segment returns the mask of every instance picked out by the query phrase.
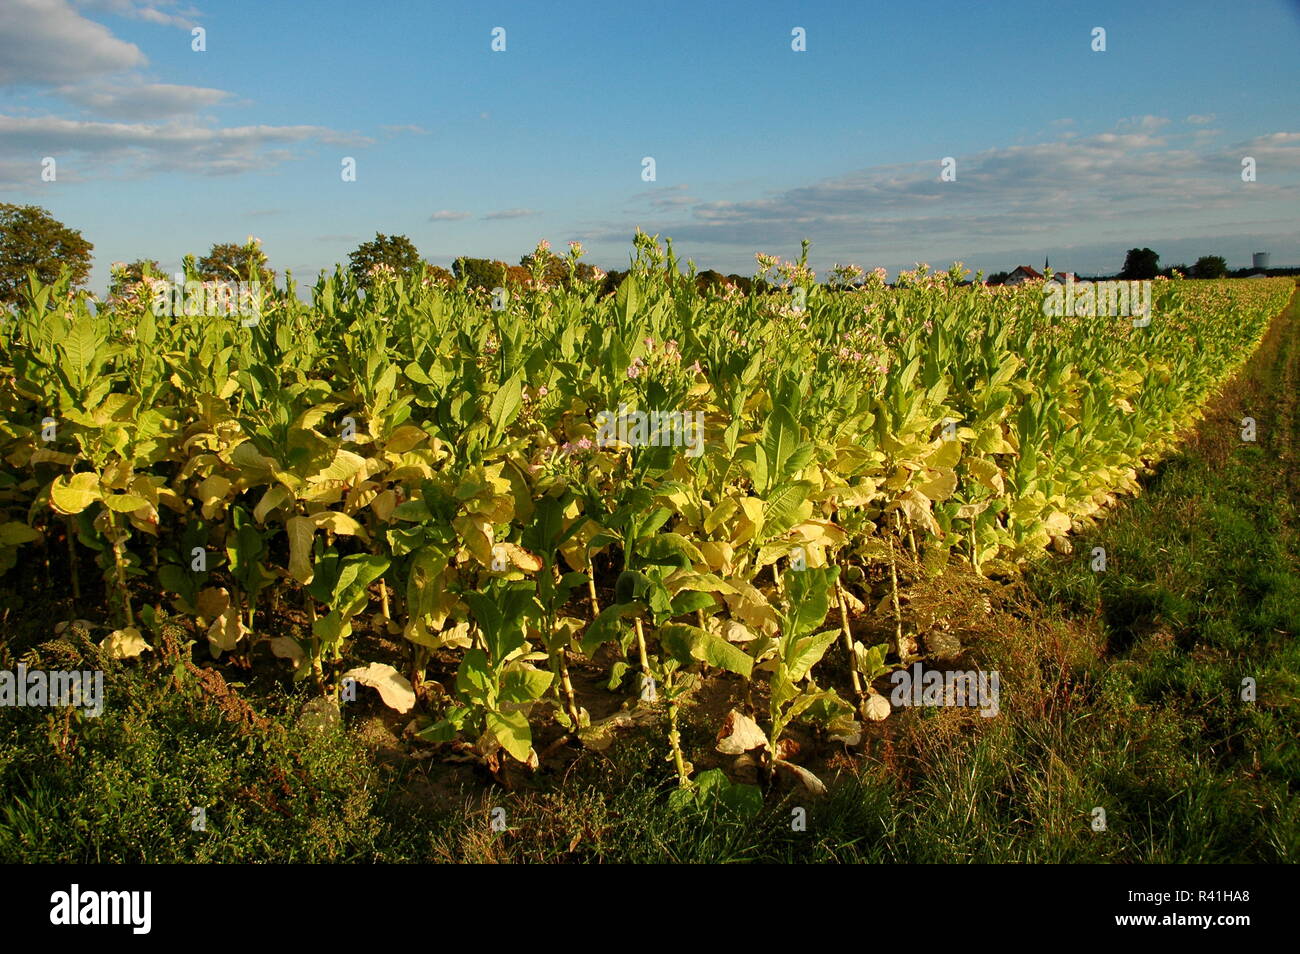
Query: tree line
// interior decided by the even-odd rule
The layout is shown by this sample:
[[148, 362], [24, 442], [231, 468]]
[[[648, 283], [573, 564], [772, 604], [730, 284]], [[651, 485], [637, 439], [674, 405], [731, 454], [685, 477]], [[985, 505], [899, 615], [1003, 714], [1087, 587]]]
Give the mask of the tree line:
[[[538, 279], [549, 285], [568, 286], [575, 281], [589, 284], [598, 281], [601, 295], [613, 292], [628, 272], [615, 270], [604, 272], [587, 263], [561, 257], [542, 245], [521, 257], [517, 266], [500, 260], [459, 256], [450, 270], [424, 261], [414, 243], [407, 236], [376, 233], [375, 238], [361, 243], [348, 257], [348, 270], [363, 288], [387, 276], [448, 284], [464, 281], [469, 287], [490, 288], [524, 285]], [[0, 306], [17, 302], [29, 271], [34, 271], [39, 281], [51, 284], [67, 268], [74, 286], [83, 285], [89, 275], [93, 246], [78, 230], [69, 228], [38, 206], [0, 203]], [[204, 281], [275, 281], [275, 276], [259, 243], [251, 239], [245, 243], [215, 243], [204, 257], [185, 256], [185, 272]], [[1175, 276], [1209, 279], [1252, 274], [1252, 268], [1230, 272], [1222, 256], [1202, 256], [1192, 265], [1181, 264], [1161, 269], [1158, 254], [1150, 248], [1128, 249], [1119, 280], [1136, 280]], [[147, 275], [164, 277], [157, 260], [140, 259], [113, 269], [109, 291], [111, 297]], [[732, 285], [747, 295], [756, 284], [762, 289], [769, 286], [764, 280], [707, 269], [694, 277], [701, 290]], [[989, 277], [988, 284], [1001, 284], [1009, 275], [1003, 271]], [[1288, 273], [1293, 270], [1269, 270], [1273, 273]]]

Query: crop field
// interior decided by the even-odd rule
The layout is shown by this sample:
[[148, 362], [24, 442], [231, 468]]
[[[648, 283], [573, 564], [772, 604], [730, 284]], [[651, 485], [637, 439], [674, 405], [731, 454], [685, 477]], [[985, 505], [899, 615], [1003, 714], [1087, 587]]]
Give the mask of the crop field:
[[[808, 764], [800, 750], [863, 752], [898, 713], [897, 675], [942, 656], [942, 640], [903, 618], [899, 579], [1012, 578], [1048, 551], [1106, 573], [1107, 550], [1072, 546], [1202, 419], [1206, 403], [1251, 355], [1295, 289], [1291, 278], [1244, 281], [1155, 280], [1148, 321], [1106, 314], [1045, 315], [1042, 283], [1007, 288], [962, 284], [963, 271], [904, 273], [895, 287], [818, 285], [803, 262], [765, 261], [766, 287], [701, 289], [658, 239], [638, 233], [632, 270], [612, 295], [576, 278], [567, 288], [533, 280], [495, 290], [393, 277], [364, 292], [343, 269], [320, 279], [306, 304], [292, 290], [263, 292], [255, 317], [156, 316], [148, 283], [100, 308], [63, 285], [32, 285], [0, 336], [0, 563], [28, 618], [42, 618], [41, 591], [72, 595], [43, 625], [92, 639], [105, 660], [180, 690], [235, 694], [225, 683], [257, 678], [297, 693], [306, 723], [325, 731], [357, 709], [392, 709], [402, 746], [440, 761], [468, 762], [503, 784], [535, 774], [555, 753], [616, 750], [625, 735], [650, 732], [652, 753], [675, 777], [674, 805], [704, 799], [756, 809], [772, 788], [824, 794], [826, 763]], [[932, 688], [996, 715], [998, 684], [940, 680]], [[708, 724], [684, 740], [685, 713]], [[1247, 420], [1223, 425], [1249, 441]], [[5, 646], [7, 669], [24, 658]]]

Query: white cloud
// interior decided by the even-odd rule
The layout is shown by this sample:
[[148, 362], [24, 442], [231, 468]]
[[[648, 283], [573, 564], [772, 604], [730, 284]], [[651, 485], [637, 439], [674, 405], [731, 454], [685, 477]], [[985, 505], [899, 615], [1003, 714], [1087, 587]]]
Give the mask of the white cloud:
[[1186, 117], [1186, 122], [1195, 125], [1204, 125], [1210, 123], [1216, 118], [1214, 114], [1193, 114]]
[[316, 126], [271, 126], [265, 125], [219, 128], [176, 122], [164, 124], [122, 123], [68, 120], [55, 117], [17, 117], [0, 115], [0, 157], [55, 156], [75, 155], [83, 161], [74, 164], [97, 169], [100, 174], [176, 171], [213, 175], [261, 170], [296, 157], [288, 145], [313, 142], [350, 146], [370, 144], [370, 139]]
[[1135, 129], [1143, 131], [1153, 131], [1169, 124], [1169, 119], [1152, 115], [1145, 115], [1124, 118], [1119, 121], [1118, 128], [1125, 129]]
[[148, 62], [141, 50], [133, 44], [117, 39], [107, 27], [82, 17], [66, 0], [5, 0], [0, 5], [0, 85], [60, 85], [144, 66]]
[[198, 24], [199, 11], [191, 7], [184, 7], [171, 12], [167, 8], [175, 8], [179, 5], [173, 0], [156, 0], [156, 2], [139, 2], [139, 0], [76, 0], [78, 6], [102, 10], [123, 17], [187, 30]]
[[539, 210], [535, 210], [524, 208], [509, 209], [496, 211], [487, 213], [482, 216], [482, 220], [500, 220], [522, 218], [540, 214]]
[[[869, 168], [745, 201], [698, 201], [675, 211], [662, 206], [638, 217], [643, 228], [702, 246], [705, 259], [718, 260], [743, 251], [797, 248], [801, 238], [811, 238], [824, 255], [850, 261], [895, 261], [913, 253], [939, 258], [942, 250], [993, 252], [1003, 249], [1113, 241], [1133, 243], [1145, 236], [1231, 233], [1244, 223], [1300, 214], [1300, 133], [1278, 131], [1230, 147], [1175, 148], [1152, 132], [1165, 124], [1156, 117], [1136, 117], [1114, 131], [1042, 143], [1001, 147], [958, 159], [956, 182], [940, 182], [938, 158]], [[634, 222], [625, 219], [594, 224], [587, 236], [594, 241], [626, 242]], [[1246, 188], [1238, 175], [1241, 156], [1253, 155], [1270, 174]]]
[[438, 210], [430, 215], [430, 221], [459, 221], [472, 217], [472, 213], [464, 211], [446, 210]]
[[154, 119], [194, 113], [200, 109], [217, 105], [230, 98], [230, 94], [220, 89], [166, 84], [142, 84], [114, 85], [89, 84], [59, 87], [55, 91], [59, 96], [104, 118], [133, 120]]
[[430, 133], [429, 130], [417, 124], [400, 124], [396, 125], [384, 125], [380, 127], [382, 131], [390, 135], [397, 135], [405, 133], [420, 135], [426, 135]]

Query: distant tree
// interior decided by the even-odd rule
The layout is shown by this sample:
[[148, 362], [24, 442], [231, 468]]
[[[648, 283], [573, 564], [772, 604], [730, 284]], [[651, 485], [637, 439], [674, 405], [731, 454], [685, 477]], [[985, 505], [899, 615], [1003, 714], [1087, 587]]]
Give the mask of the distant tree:
[[629, 273], [628, 271], [611, 270], [607, 273], [599, 293], [603, 296], [616, 292], [619, 286]]
[[1147, 280], [1154, 279], [1159, 273], [1159, 257], [1157, 253], [1149, 248], [1132, 248], [1127, 252], [1125, 262], [1119, 278], [1125, 280]]
[[737, 287], [742, 292], [747, 295], [750, 293], [752, 286], [752, 280], [750, 277], [732, 273], [727, 276], [727, 281]]
[[424, 273], [424, 279], [426, 283], [432, 282], [444, 285], [452, 285], [455, 281], [455, 277], [451, 271], [442, 267], [426, 263]]
[[349, 270], [359, 285], [367, 288], [372, 281], [371, 272], [376, 266], [386, 266], [398, 275], [408, 275], [421, 269], [422, 262], [419, 252], [409, 238], [404, 235], [386, 236], [377, 232], [374, 240], [361, 243], [349, 256]]
[[697, 274], [695, 279], [697, 287], [700, 291], [716, 288], [721, 289], [725, 284], [727, 280], [724, 275], [712, 269], [709, 269]]
[[543, 268], [544, 281], [549, 285], [568, 286], [569, 272], [565, 259], [548, 250], [535, 250], [521, 257], [519, 265], [531, 274], [536, 264]]
[[1191, 272], [1192, 267], [1184, 263], [1179, 264], [1167, 267], [1161, 270], [1160, 274], [1165, 277], [1172, 278], [1175, 271], [1184, 277], [1189, 277]]
[[0, 304], [11, 304], [20, 301], [20, 288], [26, 283], [28, 269], [34, 269], [40, 282], [49, 283], [57, 280], [63, 267], [69, 268], [73, 286], [83, 285], [89, 274], [93, 245], [82, 237], [80, 232], [65, 226], [50, 215], [45, 209], [32, 205], [22, 206], [0, 202]]
[[497, 287], [504, 287], [508, 268], [505, 262], [480, 258], [460, 257], [453, 262], [453, 271], [456, 278], [465, 280], [470, 287], [491, 289]]
[[999, 271], [990, 275], [987, 281], [987, 284], [992, 285], [1000, 285], [1004, 284], [1010, 273], [1006, 271]]
[[275, 282], [276, 273], [267, 266], [267, 258], [260, 246], [260, 240], [251, 238], [243, 245], [232, 243], [215, 243], [204, 257], [198, 259], [197, 268], [199, 278], [204, 281], [250, 281]]
[[1225, 277], [1227, 273], [1227, 267], [1226, 260], [1220, 256], [1201, 256], [1191, 268], [1192, 277], [1199, 279], [1215, 279]]

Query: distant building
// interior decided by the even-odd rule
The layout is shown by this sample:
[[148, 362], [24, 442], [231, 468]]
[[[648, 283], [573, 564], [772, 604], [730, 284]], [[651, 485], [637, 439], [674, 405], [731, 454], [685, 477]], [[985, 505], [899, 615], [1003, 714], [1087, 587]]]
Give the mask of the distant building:
[[1252, 257], [1253, 269], [1266, 270], [1270, 267], [1270, 255], [1266, 252], [1255, 252]]
[[1018, 285], [1031, 280], [1041, 280], [1043, 275], [1031, 267], [1026, 265], [1019, 266], [1008, 275], [1003, 284], [1008, 285]]
[[1057, 272], [1052, 275], [1051, 281], [1064, 285], [1073, 280], [1077, 280], [1074, 272]]

